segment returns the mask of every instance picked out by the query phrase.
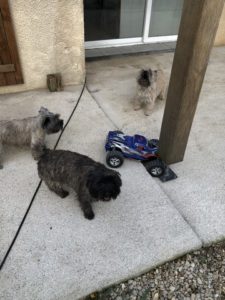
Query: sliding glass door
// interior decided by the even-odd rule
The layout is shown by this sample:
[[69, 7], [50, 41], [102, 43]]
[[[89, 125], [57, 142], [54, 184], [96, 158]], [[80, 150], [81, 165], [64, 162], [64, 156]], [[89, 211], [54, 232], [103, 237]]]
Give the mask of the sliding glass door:
[[179, 26], [183, 3], [183, 0], [84, 0], [85, 43], [87, 48], [93, 48], [129, 44], [140, 44], [145, 43], [176, 40]]
[[95, 41], [113, 39], [118, 39], [120, 31], [120, 14], [121, 0], [84, 0], [84, 9], [85, 31], [85, 41]]
[[181, 15], [182, 8], [183, 4], [183, 0], [171, 0], [173, 1], [165, 0], [153, 0], [152, 2], [151, 17], [149, 29], [149, 37], [178, 35], [178, 32]]
[[145, 11], [145, 0], [121, 0], [120, 15], [120, 34], [119, 38], [129, 38], [142, 37], [144, 21]]

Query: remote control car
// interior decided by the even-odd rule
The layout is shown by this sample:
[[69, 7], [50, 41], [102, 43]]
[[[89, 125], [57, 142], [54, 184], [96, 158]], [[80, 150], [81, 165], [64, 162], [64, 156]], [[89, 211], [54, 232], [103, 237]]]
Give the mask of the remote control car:
[[129, 136], [120, 131], [109, 131], [106, 141], [105, 148], [107, 152], [106, 161], [108, 165], [112, 168], [116, 168], [120, 167], [123, 163], [125, 158], [130, 158], [135, 159], [141, 161], [148, 161], [148, 170], [153, 177], [157, 177], [162, 176], [165, 170], [165, 164], [160, 160], [158, 148], [159, 140], [155, 139], [149, 140], [143, 136], [137, 134], [133, 136]]

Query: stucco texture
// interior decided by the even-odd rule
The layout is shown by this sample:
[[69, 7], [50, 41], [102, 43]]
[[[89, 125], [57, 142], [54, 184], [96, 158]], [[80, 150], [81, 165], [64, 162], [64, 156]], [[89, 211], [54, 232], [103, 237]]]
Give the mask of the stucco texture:
[[59, 72], [62, 74], [63, 85], [71, 85], [83, 83], [85, 70], [84, 63], [84, 42], [83, 9], [83, 0], [9, 0], [11, 14], [13, 20], [19, 54], [23, 73], [24, 83], [19, 85], [0, 87], [0, 93], [14, 92], [46, 87], [46, 78], [47, 74]]

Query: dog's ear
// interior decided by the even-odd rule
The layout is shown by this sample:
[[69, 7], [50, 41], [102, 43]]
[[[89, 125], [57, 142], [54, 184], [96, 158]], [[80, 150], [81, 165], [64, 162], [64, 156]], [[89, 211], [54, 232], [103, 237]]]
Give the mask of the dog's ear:
[[153, 73], [152, 77], [154, 82], [155, 80], [156, 82], [158, 75], [158, 70], [154, 70]]
[[41, 125], [43, 129], [46, 129], [50, 123], [51, 122], [50, 117], [46, 116], [45, 115], [42, 119], [42, 121]]
[[116, 174], [112, 175], [113, 180], [118, 187], [121, 187], [122, 186], [122, 182], [120, 173], [119, 172], [115, 172], [115, 173]]
[[101, 183], [105, 184], [108, 183], [114, 182], [117, 187], [121, 187], [122, 183], [120, 176], [121, 175], [117, 172], [113, 172], [112, 174], [109, 174], [105, 176], [102, 178], [101, 179]]
[[150, 80], [151, 79], [153, 75], [152, 69], [150, 67], [148, 71], [149, 75]]
[[49, 111], [47, 108], [41, 107], [39, 111], [39, 114], [42, 115], [46, 115], [50, 112]]

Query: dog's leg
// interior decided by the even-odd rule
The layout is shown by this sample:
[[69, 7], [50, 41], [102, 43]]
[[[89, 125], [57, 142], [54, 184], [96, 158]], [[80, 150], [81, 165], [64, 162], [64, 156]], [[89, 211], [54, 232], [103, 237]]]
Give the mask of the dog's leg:
[[90, 197], [85, 190], [80, 190], [78, 194], [78, 198], [81, 208], [83, 211], [85, 218], [92, 220], [94, 217], [95, 216], [93, 211], [91, 203], [91, 199]]
[[36, 130], [31, 132], [31, 153], [34, 160], [39, 160], [43, 150], [45, 146], [45, 135], [43, 131], [44, 130]]
[[3, 169], [3, 162], [2, 164], [3, 160], [3, 146], [1, 142], [0, 143], [0, 169]]
[[153, 90], [153, 87], [152, 89], [148, 89], [148, 93], [146, 94], [146, 98], [144, 112], [145, 115], [148, 116], [150, 115], [154, 107], [155, 102], [156, 98], [155, 86]]
[[160, 100], [164, 100], [164, 92], [162, 90], [158, 96], [159, 101]]
[[88, 220], [92, 220], [94, 217], [95, 216], [91, 205], [89, 201], [85, 200], [81, 200], [83, 201], [80, 201], [81, 208], [83, 211], [85, 218], [90, 219]]
[[145, 106], [144, 113], [146, 116], [149, 116], [151, 113], [153, 109], [154, 105], [154, 101], [149, 102], [151, 101], [147, 102]]
[[45, 181], [46, 184], [50, 190], [54, 192], [59, 196], [62, 198], [64, 198], [68, 196], [69, 194], [69, 192], [64, 190], [60, 185], [60, 184], [57, 183], [52, 181]]
[[161, 91], [158, 97], [161, 101], [162, 100], [166, 99], [168, 90], [168, 86], [165, 84], [163, 84]]
[[141, 100], [139, 96], [136, 96], [136, 97], [133, 104], [133, 108], [134, 110], [138, 110], [141, 109]]
[[45, 145], [41, 143], [36, 143], [38, 144], [31, 144], [31, 152], [32, 156], [34, 159], [34, 160], [38, 161], [43, 153], [44, 153]]
[[142, 95], [140, 87], [137, 87], [137, 92], [135, 98], [133, 102], [133, 108], [134, 110], [138, 110], [141, 109], [142, 103]]
[[166, 89], [162, 89], [159, 95], [158, 94], [158, 99], [162, 100], [162, 102], [165, 98], [166, 94]]

